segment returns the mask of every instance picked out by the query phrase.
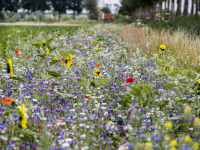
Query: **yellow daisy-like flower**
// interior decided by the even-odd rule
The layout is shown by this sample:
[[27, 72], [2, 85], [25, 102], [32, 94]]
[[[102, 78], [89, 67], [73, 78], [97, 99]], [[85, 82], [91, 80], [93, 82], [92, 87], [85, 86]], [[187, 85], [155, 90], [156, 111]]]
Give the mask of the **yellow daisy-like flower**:
[[170, 144], [172, 147], [177, 146], [177, 140], [174, 140], [170, 141]]
[[24, 112], [25, 104], [22, 104], [21, 109], [19, 109], [22, 115], [23, 115], [27, 112], [25, 110]]
[[26, 130], [27, 126], [26, 124], [28, 124], [27, 119], [27, 117], [23, 116], [20, 122], [23, 129], [24, 127]]
[[47, 55], [49, 55], [49, 50], [45, 45], [46, 52], [47, 50]]
[[195, 150], [199, 150], [199, 143], [198, 142], [194, 142], [193, 145], [193, 149]]
[[173, 68], [165, 67], [162, 69], [166, 72], [164, 73], [171, 73], [173, 70]]
[[191, 137], [187, 136], [185, 136], [184, 140], [186, 143], [190, 143], [192, 141]]
[[152, 148], [152, 143], [151, 142], [147, 142], [146, 141], [145, 146], [148, 150], [151, 150]]
[[20, 119], [20, 123], [22, 127], [23, 128], [27, 128], [27, 125], [25, 124], [28, 124], [27, 119], [28, 118], [23, 115], [27, 112], [23, 109], [25, 108], [25, 104], [22, 104], [21, 108], [19, 109], [20, 113], [20, 114], [22, 117]]
[[170, 147], [170, 150], [178, 150], [174, 147]]
[[162, 44], [161, 46], [160, 44], [160, 49], [164, 51], [166, 47], [166, 45]]
[[168, 120], [165, 124], [165, 128], [168, 129], [172, 129], [172, 127], [173, 127], [171, 122], [169, 121]]
[[101, 71], [97, 69], [94, 71], [96, 76], [101, 77], [102, 75]]
[[191, 111], [191, 108], [188, 104], [184, 110], [184, 113], [187, 113]]
[[13, 75], [12, 62], [12, 60], [10, 59], [8, 59], [8, 63], [9, 67], [10, 76], [14, 76]]
[[67, 57], [66, 62], [67, 60], [67, 66], [65, 67], [69, 68], [70, 67], [72, 63], [70, 62], [72, 62], [72, 58], [74, 58], [74, 55], [70, 56], [72, 57]]
[[200, 124], [200, 120], [197, 116], [194, 120], [194, 124], [195, 126], [199, 126]]
[[56, 57], [53, 58], [56, 60], [58, 60], [58, 58]]
[[199, 78], [197, 82], [200, 84], [200, 80]]

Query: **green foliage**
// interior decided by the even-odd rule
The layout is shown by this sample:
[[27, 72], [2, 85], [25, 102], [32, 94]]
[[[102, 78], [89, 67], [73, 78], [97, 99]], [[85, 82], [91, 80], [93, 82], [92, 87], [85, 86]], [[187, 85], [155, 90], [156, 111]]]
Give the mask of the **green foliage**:
[[85, 0], [85, 4], [84, 4], [87, 10], [89, 10], [89, 14], [88, 15], [89, 19], [93, 20], [97, 20], [99, 15], [99, 11], [97, 5], [97, 0]]
[[108, 7], [104, 7], [100, 10], [104, 13], [111, 13], [111, 11]]

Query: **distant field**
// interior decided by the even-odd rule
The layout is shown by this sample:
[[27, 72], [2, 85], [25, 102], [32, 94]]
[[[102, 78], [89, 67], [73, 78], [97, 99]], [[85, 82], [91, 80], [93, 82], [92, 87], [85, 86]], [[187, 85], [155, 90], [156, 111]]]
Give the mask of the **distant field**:
[[58, 32], [59, 35], [62, 35], [66, 33], [67, 32], [70, 34], [74, 33], [79, 27], [79, 26], [44, 26], [0, 26], [0, 37], [1, 35], [0, 42], [0, 53], [4, 47], [5, 49], [7, 45], [11, 43], [11, 44], [15, 45], [15, 43], [14, 41], [18, 39], [18, 37], [26, 39], [29, 36], [33, 36], [38, 34], [41, 32], [42, 32], [47, 36], [51, 33]]

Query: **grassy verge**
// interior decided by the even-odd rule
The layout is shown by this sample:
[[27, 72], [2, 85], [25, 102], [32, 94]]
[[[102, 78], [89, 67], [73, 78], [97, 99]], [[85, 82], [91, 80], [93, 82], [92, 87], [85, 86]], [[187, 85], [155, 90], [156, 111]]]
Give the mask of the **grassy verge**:
[[177, 29], [177, 30], [172, 32], [171, 30], [161, 30], [159, 33], [158, 31], [148, 27], [137, 28], [126, 25], [127, 26], [122, 26], [123, 29], [121, 33], [118, 37], [119, 42], [129, 42], [126, 44], [130, 47], [131, 51], [135, 51], [138, 49], [149, 53], [146, 54], [159, 54], [159, 47], [161, 44], [165, 44], [166, 46], [167, 53], [171, 56], [175, 57], [176, 61], [175, 66], [186, 69], [192, 69], [199, 72], [200, 70], [199, 66], [200, 46], [200, 37], [197, 36], [192, 34], [189, 34], [182, 30]]

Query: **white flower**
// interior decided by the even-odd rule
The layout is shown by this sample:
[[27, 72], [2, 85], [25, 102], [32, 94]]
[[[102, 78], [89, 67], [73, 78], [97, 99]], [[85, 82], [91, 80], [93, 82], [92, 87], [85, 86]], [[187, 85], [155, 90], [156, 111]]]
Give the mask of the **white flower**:
[[118, 148], [120, 149], [117, 150], [129, 150], [129, 148], [125, 145], [124, 145]]

